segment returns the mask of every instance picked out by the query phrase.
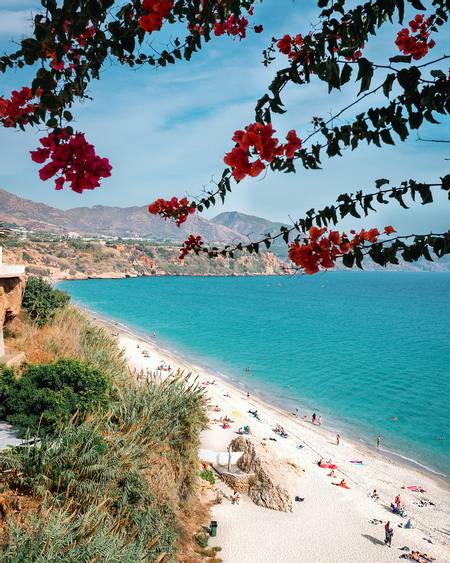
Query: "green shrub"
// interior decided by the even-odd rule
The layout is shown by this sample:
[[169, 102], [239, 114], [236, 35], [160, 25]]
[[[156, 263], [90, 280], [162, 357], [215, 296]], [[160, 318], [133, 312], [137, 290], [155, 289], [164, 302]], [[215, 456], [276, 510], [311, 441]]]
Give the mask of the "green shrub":
[[27, 311], [31, 319], [41, 326], [47, 324], [54, 316], [57, 311], [67, 305], [70, 299], [67, 293], [53, 288], [50, 284], [41, 278], [37, 277], [30, 277], [27, 282], [22, 303], [23, 308]]
[[215, 484], [215, 477], [213, 472], [214, 471], [205, 469], [206, 470], [204, 470], [200, 472], [200, 476], [203, 480], [207, 481], [213, 485]]
[[[196, 479], [199, 433], [207, 424], [202, 390], [187, 388], [179, 382], [151, 383], [144, 387], [130, 382], [119, 390], [107, 414], [95, 413], [79, 425], [71, 421], [57, 429], [54, 434], [43, 435], [39, 445], [11, 448], [0, 451], [0, 471], [6, 472], [8, 485], [45, 502], [45, 508], [35, 520], [29, 519], [25, 527], [10, 521], [8, 541], [0, 539], [0, 560], [10, 563], [17, 561], [91, 561], [100, 556], [99, 560], [116, 562], [155, 561], [165, 552], [167, 561], [173, 561], [182, 524], [176, 517], [186, 500], [186, 482]], [[65, 508], [72, 516], [63, 514]]]
[[197, 544], [200, 548], [205, 549], [208, 545], [209, 538], [207, 534], [205, 533], [199, 533], [194, 536], [194, 539]]
[[22, 375], [20, 379], [16, 379], [13, 372], [9, 369], [4, 369], [0, 374], [0, 418], [5, 419], [24, 433], [29, 429], [34, 432], [40, 426], [44, 432], [53, 431], [57, 426], [66, 422], [78, 411], [81, 418], [88, 412], [98, 407], [106, 407], [109, 403], [111, 392], [111, 383], [109, 378], [100, 371], [87, 363], [71, 359], [62, 359], [54, 363], [30, 366]]

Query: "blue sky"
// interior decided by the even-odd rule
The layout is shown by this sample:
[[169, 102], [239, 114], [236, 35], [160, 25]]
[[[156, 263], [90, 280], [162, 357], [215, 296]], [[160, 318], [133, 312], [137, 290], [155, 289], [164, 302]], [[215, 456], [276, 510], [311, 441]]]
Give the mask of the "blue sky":
[[[189, 62], [162, 69], [142, 68], [136, 71], [113, 64], [106, 66], [101, 80], [92, 84], [90, 93], [95, 99], [74, 109], [76, 129], [84, 131], [101, 156], [108, 156], [113, 166], [113, 177], [103, 181], [102, 188], [80, 195], [68, 191], [56, 192], [51, 182], [41, 182], [37, 176], [38, 166], [31, 161], [27, 152], [38, 146], [39, 132], [34, 129], [25, 133], [8, 129], [0, 129], [0, 186], [20, 196], [63, 208], [101, 204], [119, 206], [144, 205], [159, 197], [190, 194], [195, 195], [223, 170], [223, 156], [233, 145], [231, 138], [234, 131], [252, 121], [255, 102], [264, 92], [282, 58], [266, 70], [261, 63], [263, 50], [274, 36], [308, 32], [318, 13], [315, 2], [287, 0], [266, 0], [256, 8], [253, 23], [263, 23], [265, 30], [260, 36], [252, 33], [242, 43], [226, 37], [215, 38]], [[308, 208], [329, 204], [342, 192], [373, 188], [373, 182], [380, 177], [390, 178], [393, 183], [410, 178], [426, 181], [436, 180], [449, 170], [450, 145], [420, 142], [413, 133], [409, 140], [394, 147], [365, 148], [345, 153], [343, 158], [325, 159], [321, 171], [309, 171], [299, 168], [297, 174], [268, 173], [263, 179], [240, 182], [223, 206], [218, 206], [205, 216], [212, 216], [222, 211], [236, 210], [282, 221], [301, 216]], [[284, 95], [288, 111], [285, 116], [274, 116], [274, 126], [282, 140], [288, 129], [296, 128], [301, 138], [311, 130], [310, 119], [314, 115], [326, 116], [346, 105], [356, 93], [353, 85], [329, 97], [324, 83], [313, 83], [306, 87], [291, 86]], [[411, 211], [402, 211], [392, 204], [360, 225], [371, 226], [395, 225], [405, 232], [427, 232], [432, 229], [448, 229], [449, 204], [443, 194], [437, 200], [437, 204], [423, 207], [416, 204]], [[14, 49], [13, 41], [29, 30], [31, 11], [39, 4], [36, 0], [0, 0], [0, 50]], [[399, 27], [396, 23], [368, 45], [366, 53], [379, 63], [398, 52], [393, 42]], [[29, 72], [19, 71], [2, 76], [0, 95], [9, 95], [10, 91], [30, 81]], [[424, 137], [450, 138], [449, 119], [440, 127], [426, 127], [420, 134]], [[448, 28], [439, 38], [431, 57], [438, 58], [449, 39]], [[153, 38], [156, 46], [175, 30], [171, 27], [161, 36]], [[357, 111], [366, 107], [363, 102]]]

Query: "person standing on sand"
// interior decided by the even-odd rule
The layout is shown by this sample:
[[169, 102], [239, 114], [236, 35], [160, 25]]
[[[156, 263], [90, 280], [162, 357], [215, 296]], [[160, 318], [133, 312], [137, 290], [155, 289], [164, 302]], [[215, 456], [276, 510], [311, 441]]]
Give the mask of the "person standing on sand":
[[384, 543], [390, 547], [391, 547], [391, 545], [393, 534], [393, 530], [390, 525], [390, 521], [387, 521], [385, 525], [385, 541]]
[[376, 438], [376, 445], [377, 449], [379, 449], [381, 444], [382, 438], [380, 434], [378, 434]]
[[336, 434], [336, 445], [339, 446], [340, 444], [340, 434], [338, 434], [340, 433]]
[[316, 418], [316, 413], [313, 413], [312, 418], [312, 423], [315, 424]]

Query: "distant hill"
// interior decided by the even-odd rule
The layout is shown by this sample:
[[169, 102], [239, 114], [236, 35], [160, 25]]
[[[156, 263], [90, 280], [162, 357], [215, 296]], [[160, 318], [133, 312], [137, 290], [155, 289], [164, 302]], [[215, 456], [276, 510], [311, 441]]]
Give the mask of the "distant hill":
[[[247, 240], [254, 241], [261, 240], [265, 235], [269, 233], [273, 235], [279, 233], [281, 227], [289, 225], [278, 222], [274, 222], [257, 216], [249, 215], [240, 212], [234, 211], [232, 212], [225, 212], [221, 213], [212, 219], [213, 223], [226, 227], [244, 236]], [[271, 247], [272, 252], [281, 258], [286, 258], [286, 245], [281, 237], [274, 241]]]
[[257, 216], [249, 215], [236, 211], [231, 212], [225, 212], [221, 213], [212, 219], [212, 222], [226, 227], [243, 235], [253, 240], [257, 237], [260, 237], [270, 232], [271, 234], [278, 233], [282, 226], [287, 226], [282, 223], [274, 222]]
[[168, 240], [177, 242], [185, 240], [190, 233], [195, 233], [201, 235], [205, 241], [212, 243], [231, 243], [247, 240], [243, 235], [223, 225], [195, 216], [191, 217], [188, 225], [182, 225], [179, 229], [174, 223], [148, 214], [146, 206], [125, 208], [104, 206], [84, 207], [75, 208], [64, 211], [44, 204], [21, 198], [4, 190], [0, 189], [0, 222], [25, 228], [29, 230], [49, 232], [55, 234], [63, 234], [71, 232], [86, 236], [98, 236], [132, 238], [137, 237], [160, 241]]

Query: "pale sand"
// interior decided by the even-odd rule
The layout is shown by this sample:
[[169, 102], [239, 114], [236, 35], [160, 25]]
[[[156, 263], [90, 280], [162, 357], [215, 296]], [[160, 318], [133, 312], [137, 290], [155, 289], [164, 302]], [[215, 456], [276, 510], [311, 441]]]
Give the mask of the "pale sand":
[[[414, 468], [388, 458], [381, 453], [342, 437], [340, 446], [335, 446], [335, 434], [299, 419], [255, 397], [247, 398], [245, 392], [211, 373], [198, 369], [169, 352], [117, 325], [102, 321], [116, 335], [132, 369], [154, 371], [163, 362], [170, 365], [172, 370], [183, 369], [199, 377], [199, 383], [215, 379], [215, 384], [204, 387], [213, 405], [219, 405], [221, 413], [211, 412], [209, 418], [214, 419], [226, 414], [235, 420], [230, 429], [224, 430], [215, 422], [202, 436], [202, 448], [224, 451], [240, 426], [249, 424], [254, 437], [258, 439], [277, 437], [277, 442], [266, 441], [275, 458], [292, 460], [306, 471], [301, 475], [292, 471], [296, 486], [294, 493], [306, 499], [301, 503], [295, 503], [294, 513], [277, 512], [256, 506], [247, 498], [242, 498], [240, 505], [232, 505], [227, 499], [212, 508], [212, 518], [218, 522], [218, 535], [210, 540], [210, 545], [222, 546], [221, 557], [225, 563], [287, 563], [380, 562], [399, 561], [400, 547], [406, 546], [432, 556], [439, 562], [450, 561], [450, 488], [448, 484]], [[400, 493], [413, 524], [413, 529], [402, 529], [397, 526], [407, 521], [389, 512], [389, 503]], [[331, 458], [338, 465], [337, 479], [328, 478], [329, 470], [318, 468], [317, 461], [321, 456], [325, 459]], [[384, 545], [384, 523], [389, 519], [395, 530], [391, 549]], [[271, 429], [279, 422], [290, 434], [286, 439], [278, 437]], [[400, 487], [417, 484], [426, 490], [426, 494], [412, 493]], [[419, 507], [413, 502], [424, 497], [433, 501], [437, 506]], [[333, 485], [344, 476], [351, 489], [347, 491]], [[249, 408], [257, 408], [261, 422], [246, 414]], [[367, 496], [375, 488], [381, 499], [376, 502]], [[382, 520], [383, 524], [374, 525], [368, 522], [372, 517]], [[349, 460], [363, 460], [363, 467], [354, 466]], [[233, 411], [240, 411], [241, 417], [232, 416]], [[147, 349], [149, 358], [143, 356], [142, 351]], [[222, 482], [217, 488], [227, 491]], [[296, 448], [299, 443], [305, 444], [303, 449]], [[425, 538], [431, 539], [433, 544], [428, 543]]]

